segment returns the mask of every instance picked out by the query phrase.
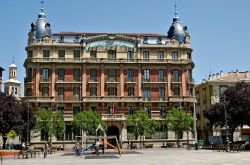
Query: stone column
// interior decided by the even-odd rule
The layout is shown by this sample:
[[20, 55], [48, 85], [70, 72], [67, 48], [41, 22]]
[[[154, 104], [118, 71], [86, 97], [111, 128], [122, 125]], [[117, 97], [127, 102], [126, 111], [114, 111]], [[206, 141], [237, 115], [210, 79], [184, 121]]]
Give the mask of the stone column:
[[39, 90], [40, 76], [40, 66], [38, 63], [36, 70], [37, 70], [36, 75], [35, 79], [36, 77], [36, 83], [35, 96], [39, 96]]
[[101, 96], [104, 97], [104, 89], [105, 81], [104, 83], [105, 79], [104, 74], [104, 68], [105, 70], [104, 65], [101, 65]]
[[167, 75], [167, 80], [168, 92], [168, 96], [172, 96], [171, 87], [171, 72], [170, 68], [168, 68]]
[[142, 72], [141, 74], [142, 70], [141, 66], [139, 66], [138, 69], [138, 93], [140, 98], [142, 95], [142, 89], [141, 91], [142, 83]]
[[51, 84], [52, 92], [52, 96], [55, 97], [55, 80], [56, 82], [55, 77], [55, 64], [52, 64], [52, 71]]
[[86, 78], [86, 67], [85, 63], [82, 67], [82, 97], [86, 96], [86, 89], [87, 85]]
[[185, 75], [187, 75], [187, 70], [183, 69], [182, 70], [182, 92], [183, 96], [186, 96], [186, 84], [187, 84]]
[[121, 64], [120, 68], [121, 66], [120, 71], [120, 85], [121, 97], [125, 96], [124, 95], [124, 76], [123, 71], [123, 67]]

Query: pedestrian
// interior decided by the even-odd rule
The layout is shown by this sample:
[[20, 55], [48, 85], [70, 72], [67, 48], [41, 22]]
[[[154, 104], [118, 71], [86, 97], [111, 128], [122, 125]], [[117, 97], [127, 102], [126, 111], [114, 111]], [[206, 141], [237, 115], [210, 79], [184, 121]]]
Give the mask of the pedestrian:
[[75, 146], [75, 152], [76, 156], [80, 156], [80, 151], [81, 147], [79, 142], [77, 142]]
[[99, 139], [98, 139], [95, 146], [96, 154], [97, 155], [99, 155], [99, 148], [100, 144]]
[[43, 150], [44, 154], [44, 158], [46, 158], [48, 153], [48, 145], [47, 141], [44, 145]]
[[22, 146], [22, 150], [25, 150], [25, 143], [23, 141]]

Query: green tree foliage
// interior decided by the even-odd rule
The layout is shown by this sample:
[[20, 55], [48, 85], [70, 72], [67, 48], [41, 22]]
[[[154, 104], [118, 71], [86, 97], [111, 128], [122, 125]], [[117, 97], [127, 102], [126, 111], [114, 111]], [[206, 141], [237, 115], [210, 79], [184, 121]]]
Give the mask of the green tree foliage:
[[[34, 122], [35, 122], [33, 114], [31, 110], [29, 112], [28, 108], [29, 109], [27, 105], [23, 102], [16, 99], [16, 97], [12, 96], [7, 96], [1, 93], [0, 96], [0, 133], [2, 134], [3, 140], [3, 148], [5, 148], [5, 146], [7, 139], [6, 135], [12, 130], [16, 132], [16, 134], [21, 136], [22, 137], [26, 137], [28, 129], [28, 126], [30, 131], [34, 126]], [[28, 114], [29, 116], [29, 122], [28, 119]]]
[[97, 112], [91, 110], [87, 110], [82, 112], [81, 112], [75, 115], [73, 119], [72, 123], [75, 129], [80, 129], [81, 132], [84, 131], [88, 133], [88, 135], [95, 135], [96, 128], [97, 128], [100, 123], [104, 128], [106, 128], [105, 124], [102, 122], [101, 117]]
[[51, 109], [39, 109], [37, 112], [36, 116], [37, 118], [36, 126], [36, 130], [40, 131], [44, 130], [42, 131], [48, 132], [48, 133], [57, 137], [59, 137], [63, 135], [65, 131], [65, 124], [63, 115], [61, 111], [58, 111], [52, 112]]
[[194, 128], [194, 124], [195, 120], [194, 119], [190, 114], [183, 110], [174, 108], [166, 115], [166, 119], [167, 125], [169, 130], [175, 132], [177, 136], [177, 146], [180, 147], [180, 138], [184, 131], [189, 132], [193, 132]]
[[149, 118], [147, 112], [145, 110], [141, 109], [141, 110], [136, 111], [136, 113], [132, 115], [128, 116], [127, 123], [127, 124], [130, 129], [128, 131], [134, 134], [134, 135], [138, 140], [138, 136], [143, 136], [148, 133], [149, 134], [154, 134], [156, 130], [160, 127], [160, 123], [159, 122]]
[[220, 128], [225, 128], [225, 110], [226, 112], [226, 116], [227, 122], [231, 137], [230, 138], [232, 142], [233, 140], [233, 134], [236, 128], [239, 127], [243, 127], [241, 126], [246, 125], [250, 126], [250, 85], [244, 82], [238, 82], [236, 85], [228, 87], [227, 89], [220, 98], [220, 102], [217, 103], [206, 110], [204, 115], [209, 121], [211, 128], [212, 126]]

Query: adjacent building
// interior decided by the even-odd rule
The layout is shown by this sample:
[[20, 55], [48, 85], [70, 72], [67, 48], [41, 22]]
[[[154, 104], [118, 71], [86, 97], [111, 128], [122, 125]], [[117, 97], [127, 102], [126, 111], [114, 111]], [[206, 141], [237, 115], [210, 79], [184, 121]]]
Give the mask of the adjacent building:
[[0, 92], [2, 92], [2, 73], [4, 70], [0, 65]]
[[21, 93], [21, 83], [18, 79], [17, 81], [17, 67], [14, 63], [9, 66], [9, 79], [4, 82], [4, 92], [7, 96], [9, 95], [13, 95], [18, 98], [21, 98], [22, 94]]
[[[141, 108], [145, 109], [150, 117], [158, 120], [162, 120], [168, 110], [174, 107], [182, 107], [192, 114], [194, 99], [193, 94], [194, 82], [192, 78], [192, 72], [194, 65], [192, 58], [192, 49], [190, 45], [190, 36], [187, 31], [187, 27], [182, 24], [176, 13], [173, 22], [167, 34], [141, 33], [108, 33], [86, 32], [66, 32], [52, 33], [50, 24], [47, 19], [43, 9], [41, 9], [36, 22], [31, 24], [31, 29], [29, 33], [28, 44], [26, 48], [27, 55], [24, 64], [26, 70], [25, 87], [25, 95], [24, 99], [28, 101], [33, 111], [37, 111], [41, 107], [45, 108], [56, 107], [56, 109], [63, 111], [66, 124], [65, 140], [73, 140], [75, 135], [71, 123], [74, 115], [81, 111], [90, 110], [96, 111], [102, 116], [102, 120], [108, 123], [107, 135], [116, 135], [118, 139], [127, 140], [128, 136], [126, 122], [126, 117]], [[46, 132], [41, 132], [33, 141], [45, 140], [48, 138]], [[175, 139], [175, 133], [170, 133], [164, 138]], [[156, 138], [163, 138], [159, 136]]]
[[[243, 81], [249, 83], [250, 83], [250, 74], [247, 70], [247, 72], [241, 72], [237, 70], [228, 73], [224, 73], [221, 71], [222, 72], [215, 74], [211, 75], [210, 74], [208, 79], [203, 81], [202, 83], [195, 86], [196, 103], [197, 121], [197, 125], [198, 139], [208, 140], [209, 135], [210, 136], [214, 136], [225, 135], [225, 131], [221, 132], [221, 130], [215, 130], [217, 129], [211, 130], [209, 129], [208, 124], [209, 121], [204, 117], [204, 111], [210, 107], [212, 105], [220, 101], [220, 97], [227, 88], [229, 86], [235, 85], [238, 82]], [[250, 139], [250, 129], [245, 127], [239, 131], [236, 131], [234, 137], [236, 141], [239, 140]]]

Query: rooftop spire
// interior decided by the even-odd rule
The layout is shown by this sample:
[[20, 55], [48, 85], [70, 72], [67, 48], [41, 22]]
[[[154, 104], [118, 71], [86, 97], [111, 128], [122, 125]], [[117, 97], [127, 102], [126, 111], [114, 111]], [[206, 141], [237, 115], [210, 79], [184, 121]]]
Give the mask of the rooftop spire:
[[41, 7], [43, 10], [44, 6], [44, 0], [42, 0], [41, 3]]
[[177, 14], [177, 9], [176, 0], [175, 1], [175, 6], [174, 4], [175, 10], [175, 17], [177, 17], [178, 13]]
[[15, 63], [14, 60], [15, 62], [15, 57], [13, 55], [13, 59], [12, 63], [14, 64]]

